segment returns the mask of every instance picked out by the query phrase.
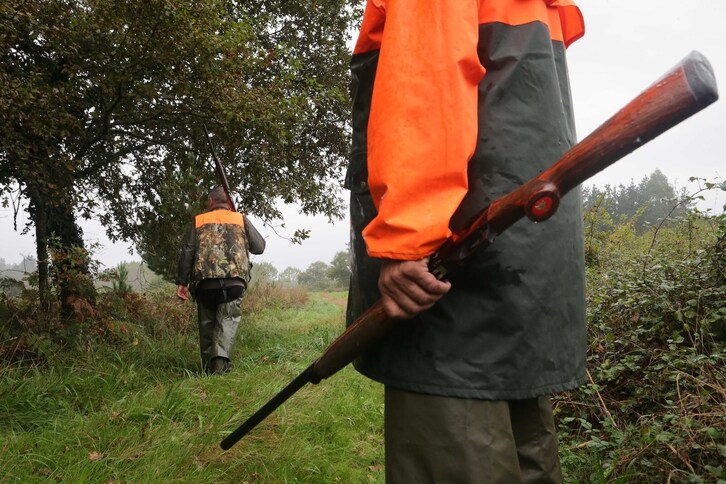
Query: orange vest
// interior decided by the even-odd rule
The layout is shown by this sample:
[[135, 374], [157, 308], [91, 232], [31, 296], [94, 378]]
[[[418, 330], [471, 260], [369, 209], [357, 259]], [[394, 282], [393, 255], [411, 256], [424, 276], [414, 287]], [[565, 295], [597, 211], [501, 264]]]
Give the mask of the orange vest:
[[228, 210], [214, 210], [198, 214], [195, 218], [195, 228], [198, 229], [204, 225], [209, 224], [223, 224], [238, 225], [244, 227], [244, 218], [241, 213]]
[[239, 278], [248, 283], [250, 276], [250, 270], [248, 244], [243, 215], [241, 213], [223, 209], [219, 209], [200, 214], [195, 217], [196, 243], [194, 264], [192, 271], [192, 280], [198, 282], [203, 279], [218, 278]]

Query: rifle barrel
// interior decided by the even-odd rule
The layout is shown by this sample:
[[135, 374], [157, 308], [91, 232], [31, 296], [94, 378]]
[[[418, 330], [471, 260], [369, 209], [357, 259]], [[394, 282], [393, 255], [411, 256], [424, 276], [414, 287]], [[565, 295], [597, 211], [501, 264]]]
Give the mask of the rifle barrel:
[[223, 440], [220, 445], [223, 450], [227, 450], [230, 448], [282, 404], [307, 383], [314, 382], [314, 378], [312, 377], [313, 365], [311, 365], [288, 384], [283, 389]]
[[207, 141], [215, 163], [215, 171], [225, 192], [230, 207], [232, 211], [237, 211], [234, 203], [231, 197], [231, 193], [224, 168], [220, 158], [218, 157], [214, 146], [212, 142], [211, 138], [205, 123], [203, 127]]

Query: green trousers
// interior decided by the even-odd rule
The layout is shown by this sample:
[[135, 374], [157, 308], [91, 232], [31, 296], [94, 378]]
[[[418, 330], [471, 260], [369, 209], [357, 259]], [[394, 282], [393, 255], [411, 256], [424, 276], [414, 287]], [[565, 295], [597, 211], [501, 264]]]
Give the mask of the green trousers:
[[561, 483], [562, 479], [557, 448], [557, 436], [549, 397], [512, 401], [492, 401], [444, 397], [407, 392], [387, 386], [385, 390], [385, 438], [386, 482], [390, 484], [458, 483], [462, 484], [481, 483]]
[[217, 305], [214, 309], [207, 307], [201, 303], [197, 303], [198, 313], [199, 335], [201, 359], [203, 368], [206, 368], [211, 359], [215, 357], [224, 357], [229, 359], [241, 316], [241, 298]]

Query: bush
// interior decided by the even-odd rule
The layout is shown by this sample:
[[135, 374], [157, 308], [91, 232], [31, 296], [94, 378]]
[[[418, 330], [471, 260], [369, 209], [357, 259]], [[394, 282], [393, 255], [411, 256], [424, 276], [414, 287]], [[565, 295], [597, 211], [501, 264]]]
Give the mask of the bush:
[[301, 286], [289, 286], [279, 283], [273, 282], [269, 282], [264, 284], [251, 284], [243, 299], [243, 311], [258, 312], [266, 308], [270, 308], [285, 309], [304, 306], [308, 299], [308, 294], [307, 289]]
[[726, 453], [726, 330], [726, 287], [724, 275], [724, 215], [713, 217], [694, 211], [671, 227], [655, 227], [642, 235], [636, 235], [626, 222], [603, 233], [593, 233], [587, 275], [588, 293], [589, 351], [590, 384], [555, 399], [556, 410], [561, 423], [561, 440], [564, 445], [563, 465], [570, 480], [580, 482], [611, 482], [616, 479], [651, 482], [705, 482], [726, 478], [726, 468], [723, 464]]

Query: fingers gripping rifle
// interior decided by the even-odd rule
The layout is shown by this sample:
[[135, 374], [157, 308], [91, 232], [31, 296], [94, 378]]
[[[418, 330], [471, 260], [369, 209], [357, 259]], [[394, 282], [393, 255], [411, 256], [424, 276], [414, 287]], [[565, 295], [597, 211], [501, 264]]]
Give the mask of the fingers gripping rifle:
[[[544, 221], [556, 212], [561, 197], [573, 188], [641, 146], [715, 101], [719, 98], [714, 75], [708, 60], [698, 52], [692, 52], [676, 66], [583, 140], [572, 148], [550, 168], [512, 192], [496, 200], [474, 217], [465, 229], [452, 235], [429, 260], [429, 270], [440, 279], [445, 279], [449, 268], [460, 264], [476, 249], [482, 249], [491, 244], [496, 236], [525, 216], [536, 222]], [[335, 374], [385, 335], [396, 322], [387, 318], [380, 300], [357, 319], [324, 351], [322, 355], [274, 397], [220, 443], [226, 451], [297, 391], [307, 383], [316, 383]]]
[[228, 203], [232, 211], [237, 211], [230, 194], [230, 189], [222, 163], [217, 154], [209, 133], [205, 123], [203, 127], [207, 141], [213, 157], [215, 165], [215, 171], [227, 197]]

